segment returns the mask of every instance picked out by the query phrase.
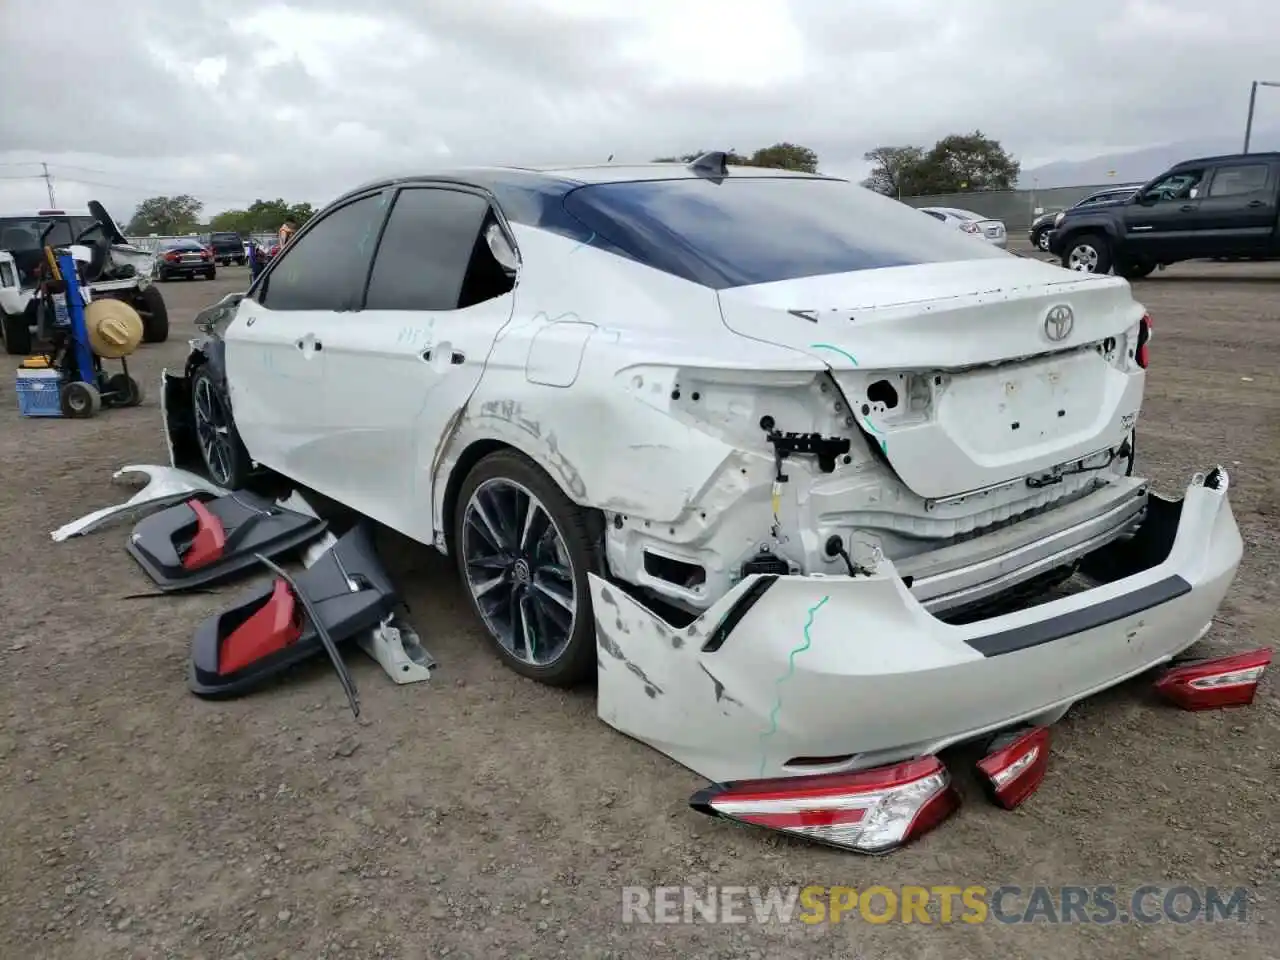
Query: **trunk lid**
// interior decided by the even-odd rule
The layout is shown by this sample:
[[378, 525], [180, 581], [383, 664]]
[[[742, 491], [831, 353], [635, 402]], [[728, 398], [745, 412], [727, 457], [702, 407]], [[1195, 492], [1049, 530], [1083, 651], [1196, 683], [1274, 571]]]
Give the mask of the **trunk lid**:
[[952, 497], [1051, 471], [1062, 464], [1119, 446], [1132, 428], [1141, 404], [1144, 376], [1129, 355], [1143, 311], [1123, 279], [1072, 273], [1053, 265], [1012, 257], [892, 268], [805, 278], [720, 291], [723, 321], [735, 334], [800, 350], [825, 362], [849, 402], [851, 418], [878, 443], [903, 484], [927, 500]]

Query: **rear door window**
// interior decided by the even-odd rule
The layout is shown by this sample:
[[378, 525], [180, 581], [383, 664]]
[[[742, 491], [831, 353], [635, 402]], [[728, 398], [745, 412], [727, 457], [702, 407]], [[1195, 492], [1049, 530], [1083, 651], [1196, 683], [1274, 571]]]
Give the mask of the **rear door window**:
[[869, 269], [1010, 256], [992, 245], [976, 244], [962, 232], [941, 230], [908, 205], [837, 179], [791, 177], [729, 177], [717, 182], [707, 178], [608, 183], [583, 186], [566, 195], [565, 208], [613, 249], [646, 265], [716, 289]]
[[1214, 198], [1249, 195], [1266, 191], [1270, 167], [1264, 163], [1223, 167], [1217, 168], [1209, 188], [1208, 196]]
[[330, 212], [285, 247], [278, 260], [264, 276], [256, 298], [270, 310], [311, 310], [334, 311], [352, 309], [357, 302], [367, 276], [372, 253], [385, 211], [386, 194], [378, 193], [357, 199]]
[[400, 190], [380, 242], [370, 278], [365, 307], [371, 310], [417, 310], [446, 311], [459, 309], [464, 286], [482, 228], [490, 211], [489, 202], [480, 195], [465, 191], [437, 188], [413, 188]]

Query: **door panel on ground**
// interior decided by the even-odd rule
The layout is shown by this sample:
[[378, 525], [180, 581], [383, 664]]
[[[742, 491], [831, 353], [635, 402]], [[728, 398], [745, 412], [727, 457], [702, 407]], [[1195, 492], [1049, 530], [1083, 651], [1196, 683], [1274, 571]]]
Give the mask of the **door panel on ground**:
[[496, 262], [484, 239], [484, 228], [497, 222], [485, 196], [464, 189], [414, 187], [400, 190], [377, 249], [362, 310], [332, 319], [324, 334], [328, 379], [324, 399], [330, 431], [323, 440], [327, 470], [318, 486], [323, 492], [422, 542], [432, 541], [431, 465], [443, 433], [479, 383], [492, 342], [511, 317], [513, 281]]
[[1270, 244], [1277, 217], [1276, 195], [1277, 191], [1275, 163], [1261, 162], [1243, 162], [1220, 166], [1216, 169], [1200, 204], [1197, 217], [1200, 234], [1200, 248], [1206, 256], [1245, 256], [1264, 252]]
[[323, 216], [293, 242], [249, 298], [241, 302], [236, 318], [225, 333], [227, 371], [235, 422], [251, 458], [310, 486], [332, 469], [323, 460], [328, 427], [323, 399], [327, 381], [325, 332], [333, 318], [347, 316], [361, 294], [376, 237], [385, 215], [386, 197], [380, 192], [357, 199]]
[[1158, 261], [1183, 257], [1193, 249], [1198, 225], [1197, 220], [1207, 169], [1195, 169], [1172, 173], [1153, 184], [1134, 202], [1127, 206], [1125, 214], [1127, 242], [1134, 259], [1142, 261]]

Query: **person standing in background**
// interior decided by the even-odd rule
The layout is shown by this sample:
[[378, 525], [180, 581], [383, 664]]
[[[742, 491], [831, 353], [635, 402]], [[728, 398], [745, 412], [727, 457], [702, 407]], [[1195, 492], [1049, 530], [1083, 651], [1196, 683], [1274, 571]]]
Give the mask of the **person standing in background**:
[[278, 239], [279, 245], [282, 249], [297, 229], [295, 221], [291, 218], [287, 218], [279, 229], [278, 234]]

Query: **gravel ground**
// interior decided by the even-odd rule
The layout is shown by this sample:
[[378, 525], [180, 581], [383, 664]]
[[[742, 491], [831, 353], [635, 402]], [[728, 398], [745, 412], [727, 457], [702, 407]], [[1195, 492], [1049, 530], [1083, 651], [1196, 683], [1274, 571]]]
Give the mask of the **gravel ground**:
[[[1275, 958], [1280, 848], [1275, 785], [1280, 709], [1274, 678], [1251, 710], [1192, 715], [1159, 706], [1139, 680], [1078, 706], [1055, 730], [1052, 765], [1039, 794], [1012, 815], [985, 805], [966, 770], [954, 763], [967, 804], [957, 817], [919, 843], [885, 858], [861, 858], [704, 818], [685, 807], [700, 778], [597, 721], [591, 691], [551, 691], [508, 672], [486, 651], [449, 564], [427, 549], [388, 537], [387, 559], [441, 668], [428, 683], [397, 688], [363, 655], [350, 658], [365, 710], [354, 722], [331, 670], [320, 664], [261, 694], [228, 703], [202, 702], [185, 691], [185, 660], [192, 628], [226, 601], [218, 595], [128, 599], [150, 587], [123, 549], [124, 527], [54, 546], [49, 529], [124, 496], [109, 475], [127, 462], [165, 462], [157, 401], [83, 422], [20, 420], [8, 376], [0, 384], [0, 456], [6, 487], [0, 502], [0, 613], [7, 628], [0, 650], [0, 955], [35, 958], [528, 957], [1076, 957], [1123, 960], [1146, 956]], [[1280, 265], [1181, 264], [1135, 286], [1155, 317], [1152, 366], [1140, 432], [1140, 467], [1165, 492], [1178, 492], [1195, 470], [1226, 464], [1247, 556], [1205, 648], [1218, 653], [1276, 642], [1280, 495]], [[1142, 883], [1253, 888], [1246, 924], [1067, 925], [771, 924], [645, 926], [621, 923], [622, 885], [1002, 885], [1114, 884], [1123, 894]], [[166, 284], [175, 330], [169, 344], [144, 348], [135, 360], [148, 386], [184, 356], [194, 310], [246, 282], [243, 270], [227, 269], [215, 281]]]

